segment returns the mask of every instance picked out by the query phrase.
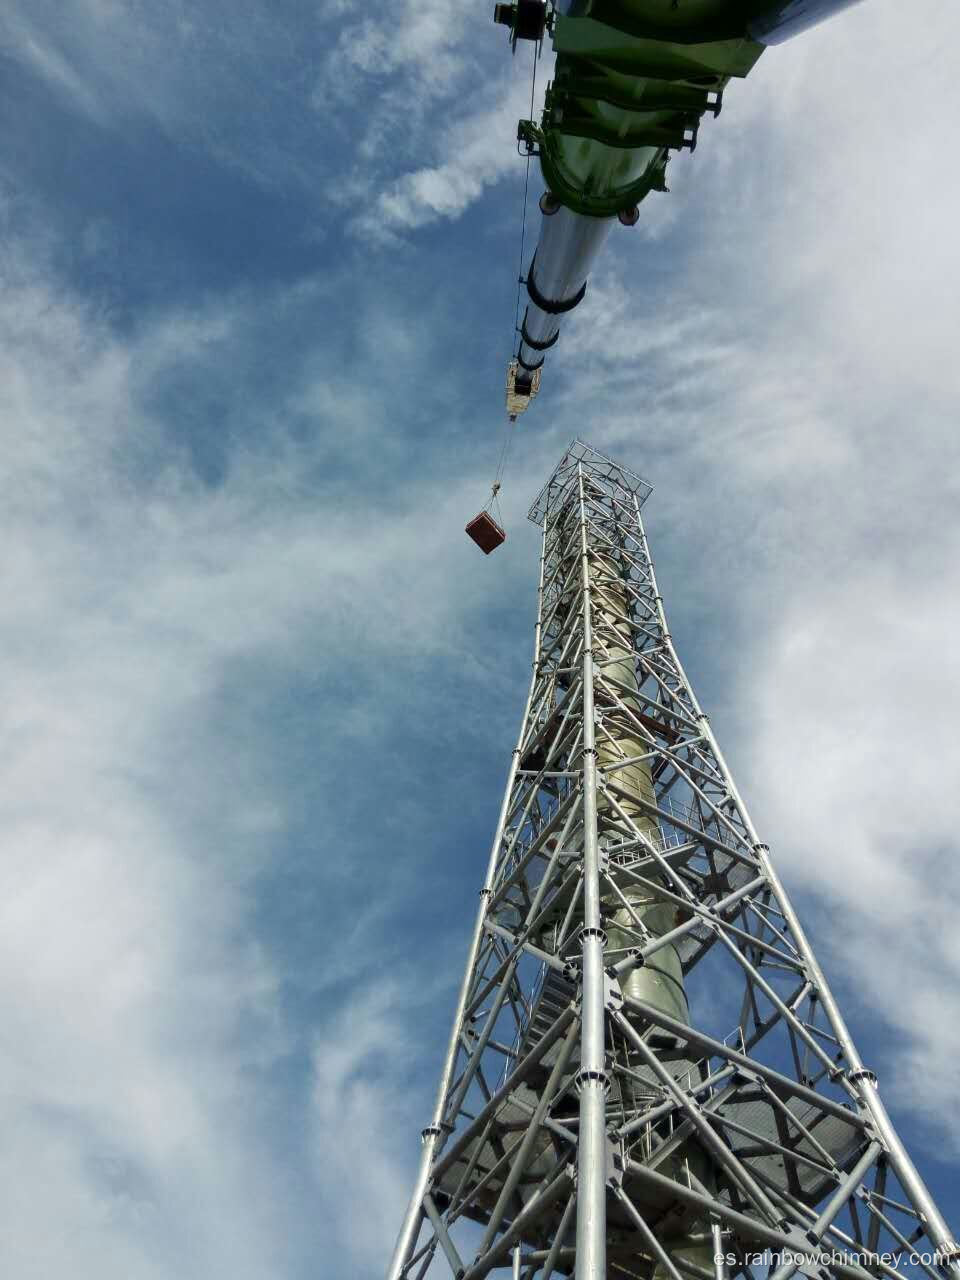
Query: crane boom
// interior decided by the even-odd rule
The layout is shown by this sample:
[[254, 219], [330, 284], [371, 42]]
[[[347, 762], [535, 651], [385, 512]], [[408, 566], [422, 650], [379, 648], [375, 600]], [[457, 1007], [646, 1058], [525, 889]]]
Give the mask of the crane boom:
[[538, 0], [496, 5], [495, 19], [511, 27], [511, 40], [541, 40], [548, 31], [557, 55], [553, 82], [548, 87], [541, 121], [520, 120], [517, 137], [528, 155], [538, 157], [546, 190], [540, 201], [541, 223], [538, 242], [525, 276], [528, 299], [520, 328], [518, 348], [508, 368], [507, 403], [511, 418], [526, 408], [539, 386], [539, 372], [560, 335], [563, 319], [584, 297], [591, 268], [614, 224], [636, 225], [640, 204], [651, 191], [666, 191], [666, 168], [671, 150], [694, 149], [704, 114], [719, 115], [728, 80], [747, 76], [768, 44], [779, 43], [858, 0], [594, 0], [563, 0], [554, 11]]

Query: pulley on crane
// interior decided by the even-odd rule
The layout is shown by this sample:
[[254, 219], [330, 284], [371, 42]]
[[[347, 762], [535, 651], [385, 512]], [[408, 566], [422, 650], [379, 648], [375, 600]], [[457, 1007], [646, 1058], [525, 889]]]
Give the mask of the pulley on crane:
[[514, 359], [508, 364], [507, 373], [506, 396], [507, 411], [511, 422], [515, 422], [520, 413], [525, 411], [538, 393], [540, 385], [540, 368], [535, 369], [529, 379], [522, 375], [518, 360]]

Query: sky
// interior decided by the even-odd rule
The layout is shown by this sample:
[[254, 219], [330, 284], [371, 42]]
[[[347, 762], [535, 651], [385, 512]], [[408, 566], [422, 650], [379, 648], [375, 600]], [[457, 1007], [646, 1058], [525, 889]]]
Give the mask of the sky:
[[616, 228], [584, 301], [551, 356], [539, 400], [517, 427], [502, 495], [508, 542], [485, 560], [462, 532], [487, 497], [503, 436], [503, 370], [511, 347], [523, 176], [513, 136], [529, 104], [530, 49], [511, 56], [486, 7], [411, 0], [387, 7], [285, 0], [8, 0], [0, 19], [0, 528], [2, 541], [0, 807], [0, 1263], [17, 1280], [338, 1280], [382, 1275], [412, 1182], [530, 670], [538, 542], [525, 511], [572, 437], [581, 436], [652, 482], [646, 525], [678, 650], [903, 1135], [953, 1224], [960, 1224], [960, 961], [958, 848], [960, 333], [957, 10], [950, 0], [869, 0], [764, 57], [669, 171], [670, 195], [651, 195], [635, 229]]

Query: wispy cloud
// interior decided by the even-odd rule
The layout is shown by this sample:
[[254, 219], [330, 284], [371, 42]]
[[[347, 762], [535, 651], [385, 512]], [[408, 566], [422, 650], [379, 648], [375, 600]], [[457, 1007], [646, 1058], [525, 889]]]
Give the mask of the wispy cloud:
[[8, 50], [12, 51], [58, 92], [64, 95], [70, 104], [99, 123], [104, 121], [104, 109], [94, 89], [85, 77], [79, 73], [68, 58], [45, 33], [34, 30], [13, 11], [4, 20], [3, 35]]
[[[251, 395], [233, 375], [221, 385], [217, 370], [250, 368], [278, 323], [299, 331], [331, 286], [326, 278], [273, 292], [208, 299], [119, 336], [24, 246], [13, 247], [0, 303], [0, 419], [3, 423], [4, 638], [3, 901], [0, 911], [0, 1009], [11, 1038], [4, 1058], [7, 1174], [23, 1191], [0, 1207], [7, 1252], [22, 1275], [47, 1275], [66, 1264], [113, 1276], [260, 1274], [274, 1266], [296, 1276], [314, 1247], [313, 1227], [291, 1231], [292, 1216], [334, 1187], [323, 1151], [346, 1116], [375, 1128], [370, 1102], [380, 1089], [384, 1165], [354, 1160], [350, 1194], [384, 1186], [397, 1204], [416, 1141], [386, 1120], [396, 1108], [362, 1063], [388, 1036], [402, 1048], [379, 978], [371, 985], [371, 1033], [348, 1064], [330, 1062], [355, 1014], [328, 1012], [328, 1004], [397, 954], [389, 929], [438, 834], [426, 823], [419, 751], [467, 752], [490, 731], [479, 707], [442, 726], [423, 714], [462, 663], [493, 689], [503, 682], [471, 653], [471, 621], [498, 589], [494, 579], [479, 589], [457, 566], [475, 555], [461, 528], [481, 492], [472, 464], [433, 498], [432, 463], [393, 485], [409, 428], [383, 394], [361, 389], [334, 349], [308, 352], [280, 394]], [[399, 376], [417, 377], [430, 354], [401, 339], [411, 325], [372, 294], [359, 302], [355, 328]], [[175, 411], [191, 413], [187, 386], [227, 398], [223, 436], [209, 418], [180, 435]], [[331, 1275], [350, 1257], [360, 1275], [397, 1226], [384, 1218], [379, 1245], [371, 1236], [345, 1238]], [[309, 898], [273, 919], [273, 884], [307, 883]], [[356, 900], [356, 867], [377, 868], [377, 893], [365, 906]], [[342, 772], [342, 760], [367, 756], [375, 740], [377, 767]], [[314, 1056], [323, 1100], [311, 1103], [305, 1064]], [[332, 1197], [316, 1230], [338, 1230]], [[278, 1131], [301, 1134], [301, 1145], [279, 1150]], [[300, 933], [325, 944], [289, 953]], [[52, 1212], [60, 1225], [55, 1237], [40, 1228]], [[379, 810], [363, 788], [376, 776]], [[311, 1113], [317, 1152], [305, 1140]]]
[[[282, 1199], [261, 1184], [262, 1170], [250, 1153], [265, 1147], [263, 1136], [240, 1120], [253, 1078], [287, 1049], [287, 1036], [277, 1018], [277, 974], [247, 927], [248, 890], [259, 843], [276, 826], [270, 794], [250, 787], [211, 847], [205, 832], [250, 760], [217, 758], [204, 738], [205, 711], [218, 681], [218, 645], [207, 614], [164, 592], [172, 574], [187, 588], [209, 576], [202, 529], [171, 531], [192, 500], [188, 492], [135, 493], [116, 464], [136, 414], [131, 352], [109, 338], [82, 306], [64, 304], [38, 279], [5, 287], [0, 316], [3, 337], [4, 537], [6, 548], [3, 805], [5, 887], [0, 915], [3, 1020], [10, 1036], [4, 1056], [5, 1181], [20, 1190], [2, 1206], [6, 1259], [22, 1275], [45, 1275], [66, 1265], [112, 1275], [196, 1274], [224, 1236], [238, 1274], [257, 1275], [265, 1264], [265, 1242], [252, 1222], [231, 1222], [235, 1195], [260, 1201], [266, 1218], [283, 1216]], [[178, 804], [169, 809], [159, 798], [176, 775], [181, 779]], [[195, 769], [182, 770], [184, 747]]]
[[[412, 974], [381, 971], [371, 982], [362, 986], [353, 982], [350, 1001], [325, 1025], [313, 1053], [313, 1118], [317, 1176], [320, 1192], [330, 1211], [331, 1234], [327, 1246], [372, 1276], [386, 1268], [405, 1209], [414, 1168], [415, 1135], [425, 1126], [432, 1101], [425, 1069], [439, 1054], [423, 1054], [422, 1022], [411, 1025], [411, 1005], [426, 1006], [425, 993]], [[397, 1092], [398, 1083], [413, 1080], [413, 1091]], [[449, 1003], [450, 991], [433, 992]]]
[[[29, 69], [69, 107], [78, 110], [107, 133], [133, 139], [152, 127], [174, 142], [267, 186], [302, 191], [317, 187], [325, 170], [320, 152], [329, 153], [329, 135], [319, 125], [310, 109], [309, 73], [324, 45], [317, 25], [294, 22], [279, 7], [251, 0], [238, 5], [215, 0], [188, 9], [177, 3], [145, 5], [133, 0], [72, 0], [67, 4], [13, 0], [0, 20], [0, 32], [7, 57]], [[277, 113], [286, 117], [281, 137], [265, 126]], [[246, 128], [237, 130], [236, 119], [249, 108]], [[22, 130], [36, 126], [28, 120]]]
[[[355, 223], [359, 230], [375, 238], [385, 231], [408, 231], [443, 218], [456, 218], [480, 197], [486, 188], [510, 173], [521, 175], [522, 168], [511, 142], [518, 119], [529, 114], [529, 88], [513, 79], [507, 86], [500, 82], [481, 95], [488, 103], [444, 130], [439, 145], [440, 159], [434, 164], [416, 169], [393, 181], [377, 195], [373, 212], [362, 215]], [[533, 182], [538, 195], [539, 189], [535, 173]]]

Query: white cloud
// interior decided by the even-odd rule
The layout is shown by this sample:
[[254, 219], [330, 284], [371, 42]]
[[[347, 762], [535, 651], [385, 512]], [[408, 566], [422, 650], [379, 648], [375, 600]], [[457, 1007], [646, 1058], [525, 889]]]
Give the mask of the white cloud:
[[22, 60], [83, 113], [100, 122], [104, 120], [104, 110], [89, 82], [76, 69], [61, 51], [41, 33], [35, 33], [12, 12], [5, 20], [5, 36], [8, 48], [14, 49]]
[[[414, 1094], [398, 1093], [397, 1084], [408, 1077], [414, 1063], [424, 1076], [425, 1055], [408, 1022], [412, 1003], [423, 1003], [425, 994], [416, 980], [402, 981], [402, 974], [383, 972], [363, 987], [353, 981], [350, 1000], [322, 1029], [313, 1053], [313, 1120], [318, 1188], [331, 1216], [330, 1252], [349, 1256], [371, 1276], [386, 1269], [409, 1197], [415, 1165], [417, 1133], [427, 1124], [432, 1100], [426, 1078]], [[439, 1052], [429, 1055], [430, 1066], [439, 1065]], [[450, 992], [443, 991], [443, 1006], [450, 1004]]]
[[482, 54], [490, 31], [477, 12], [447, 0], [405, 0], [380, 14], [363, 5], [337, 0], [320, 11], [324, 31], [332, 40], [315, 76], [311, 100], [316, 113], [340, 134], [352, 136], [350, 146], [358, 161], [352, 175], [366, 190], [415, 156], [435, 150], [438, 122], [458, 110], [458, 99], [481, 93], [488, 77]]
[[[372, 14], [363, 4], [337, 5], [333, 7], [341, 32], [316, 88], [324, 98], [331, 93], [343, 93], [344, 64], [360, 73], [384, 79], [399, 72], [410, 75], [409, 92], [423, 100], [447, 95], [461, 79], [470, 63], [469, 43], [464, 37], [471, 24], [471, 16], [468, 10], [447, 0], [405, 0], [387, 16]], [[332, 16], [329, 7], [325, 16]], [[396, 85], [390, 92], [396, 94]]]
[[[0, 998], [3, 1026], [4, 1185], [17, 1191], [0, 1205], [5, 1260], [19, 1275], [44, 1277], [64, 1269], [117, 1276], [200, 1275], [216, 1255], [238, 1275], [258, 1276], [267, 1262], [258, 1225], [236, 1214], [237, 1198], [262, 1202], [266, 1218], [282, 1216], [282, 1205], [254, 1155], [264, 1141], [242, 1121], [251, 1076], [287, 1050], [287, 1036], [278, 1018], [276, 975], [244, 925], [250, 906], [245, 888], [269, 814], [269, 796], [249, 796], [220, 831], [232, 849], [206, 847], [190, 820], [224, 804], [229, 779], [204, 752], [202, 709], [217, 678], [217, 649], [189, 592], [153, 616], [147, 602], [161, 593], [166, 570], [151, 559], [149, 519], [134, 493], [120, 485], [114, 454], [137, 417], [131, 394], [131, 355], [82, 310], [52, 295], [42, 281], [9, 281], [2, 300], [3, 534], [9, 575], [1, 609], [8, 656], [4, 665], [2, 797], [4, 860], [0, 931]], [[183, 789], [172, 809], [159, 800], [179, 743], [196, 756], [197, 786]], [[202, 533], [180, 549], [182, 577], [202, 576]]]
[[[956, 773], [958, 758], [953, 727], [960, 712], [960, 663], [954, 638], [960, 619], [960, 532], [955, 521], [922, 544], [890, 549], [879, 564], [857, 554], [849, 572], [821, 582], [800, 571], [783, 612], [767, 636], [753, 672], [758, 720], [751, 753], [753, 789], [765, 798], [766, 829], [776, 831], [780, 855], [793, 882], [811, 886], [823, 901], [831, 970], [844, 972], [898, 1037], [881, 1072], [900, 1102], [928, 1114], [935, 1105], [943, 1141], [945, 1126], [960, 1152], [960, 1115], [950, 1081], [960, 1044], [960, 955], [950, 915], [960, 893], [956, 861]], [[855, 1030], [864, 1031], [862, 1013], [850, 1010]]]
[[[309, 25], [295, 24], [258, 0], [226, 6], [216, 0], [185, 13], [179, 5], [145, 6], [136, 0], [96, 3], [73, 0], [66, 19], [63, 7], [43, 0], [35, 4], [14, 3], [2, 23], [7, 54], [29, 68], [73, 108], [106, 129], [129, 132], [147, 120], [179, 143], [206, 152], [264, 184], [305, 192], [318, 204], [343, 208], [363, 233], [380, 240], [386, 231], [407, 230], [440, 217], [456, 217], [492, 183], [519, 167], [514, 144], [516, 119], [529, 114], [529, 58], [511, 59], [504, 31], [479, 14], [448, 0], [410, 0], [382, 15], [352, 3], [321, 6]], [[539, 111], [549, 58], [540, 65]]]
[[[444, 218], [456, 218], [478, 199], [488, 187], [510, 173], [520, 176], [524, 170], [512, 143], [518, 119], [529, 114], [529, 89], [515, 78], [507, 86], [497, 81], [493, 91], [484, 94], [485, 104], [446, 129], [439, 147], [441, 158], [437, 163], [405, 174], [379, 193], [374, 211], [357, 219], [358, 229], [375, 238], [385, 230], [410, 230]], [[535, 193], [531, 205], [536, 216], [535, 201], [540, 191], [538, 170], [534, 166], [531, 179]]]
[[[11, 1], [0, 18], [0, 35], [7, 56], [31, 70], [60, 99], [107, 132], [136, 140], [152, 127], [183, 147], [212, 158], [266, 186], [299, 191], [320, 189], [329, 150], [329, 131], [320, 128], [310, 109], [309, 75], [321, 40], [316, 28], [285, 22], [277, 7], [255, 0], [226, 4], [219, 0], [186, 7], [174, 0], [166, 4], [148, 4], [140, 0]], [[20, 128], [46, 141], [42, 120], [29, 119]], [[237, 128], [238, 117], [244, 116], [244, 128]]]
[[[0, 880], [0, 1023], [5, 1027], [2, 1108], [8, 1141], [0, 1177], [19, 1190], [0, 1205], [0, 1233], [19, 1276], [43, 1278], [58, 1271], [128, 1277], [292, 1274], [314, 1226], [291, 1233], [293, 1174], [334, 1189], [320, 1155], [312, 1174], [306, 1152], [278, 1152], [267, 1117], [277, 1101], [269, 1078], [302, 1053], [305, 1028], [284, 1010], [286, 971], [257, 929], [262, 877], [284, 857], [284, 841], [304, 804], [313, 830], [337, 832], [337, 858], [319, 840], [317, 882], [335, 888], [348, 873], [354, 839], [321, 781], [345, 750], [367, 753], [393, 723], [397, 681], [435, 678], [469, 655], [468, 618], [502, 588], [494, 578], [479, 586], [457, 567], [477, 555], [461, 531], [479, 492], [471, 465], [440, 499], [423, 500], [433, 483], [412, 469], [398, 488], [392, 455], [407, 455], [407, 442], [390, 438], [396, 408], [359, 382], [334, 352], [318, 348], [265, 416], [265, 402], [234, 388], [226, 478], [214, 489], [200, 482], [164, 397], [171, 376], [217, 379], [217, 369], [239, 369], [266, 332], [310, 314], [330, 282], [206, 303], [142, 326], [136, 337], [121, 340], [14, 245], [0, 302], [0, 421], [3, 425], [2, 530], [8, 576], [0, 610], [5, 643], [0, 825], [5, 853]], [[391, 1127], [385, 1084], [358, 1081], [349, 1065], [328, 1062], [315, 1139], [372, 1132], [375, 1091], [380, 1088], [388, 1171], [358, 1159], [350, 1186], [359, 1198], [372, 1186], [399, 1205], [422, 1117]], [[343, 936], [345, 964], [338, 973], [321, 945], [316, 976], [293, 975], [316, 998], [357, 979], [361, 954], [390, 955], [383, 924], [419, 869], [414, 853], [386, 868], [376, 898], [352, 920], [317, 920], [319, 943]], [[312, 776], [278, 776], [286, 721], [252, 712], [239, 738], [224, 725], [223, 702], [266, 687], [302, 695], [316, 680], [331, 687], [310, 724]], [[426, 360], [381, 298], [358, 325], [378, 353], [417, 380], [416, 363]], [[479, 708], [432, 734], [439, 751], [480, 731]], [[343, 1242], [360, 1273], [380, 1245], [365, 1235]], [[344, 469], [359, 450], [367, 465], [358, 483], [375, 486], [364, 501]], [[411, 798], [394, 805], [396, 823], [423, 821]], [[335, 1033], [316, 1046], [317, 1070], [341, 1042]], [[291, 424], [311, 422], [309, 444], [297, 444]], [[385, 1243], [398, 1226], [386, 1212], [379, 1230]], [[386, 1017], [378, 984], [370, 1019]], [[390, 487], [376, 492], [380, 467]]]

